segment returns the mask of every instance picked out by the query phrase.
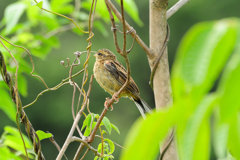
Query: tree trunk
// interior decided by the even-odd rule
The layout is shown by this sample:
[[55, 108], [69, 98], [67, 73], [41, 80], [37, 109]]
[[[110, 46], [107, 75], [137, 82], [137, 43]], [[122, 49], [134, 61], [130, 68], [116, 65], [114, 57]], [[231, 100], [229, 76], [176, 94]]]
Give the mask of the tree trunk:
[[[153, 66], [159, 55], [164, 43], [166, 37], [167, 29], [166, 14], [168, 2], [168, 0], [149, 0], [149, 9], [150, 15], [149, 13], [150, 19], [149, 25], [150, 33], [150, 49], [154, 52], [154, 56], [152, 57], [148, 57], [148, 59], [151, 70], [153, 70]], [[153, 80], [153, 86], [154, 94], [156, 109], [161, 109], [159, 108], [165, 107], [172, 103], [171, 86], [170, 80], [169, 65], [168, 60], [167, 47], [164, 52], [156, 69], [155, 74]], [[173, 141], [163, 157], [164, 160], [177, 160], [178, 158], [176, 147], [174, 141]]]

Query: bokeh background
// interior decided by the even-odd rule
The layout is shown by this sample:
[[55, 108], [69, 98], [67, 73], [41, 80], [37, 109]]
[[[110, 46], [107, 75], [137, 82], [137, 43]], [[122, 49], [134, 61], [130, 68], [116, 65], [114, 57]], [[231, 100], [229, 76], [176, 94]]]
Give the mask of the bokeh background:
[[[62, 146], [72, 125], [73, 121], [71, 110], [71, 105], [73, 88], [69, 85], [65, 85], [56, 91], [51, 91], [43, 94], [35, 104], [25, 110], [35, 129], [51, 132], [59, 145]], [[170, 41], [168, 47], [170, 68], [171, 68], [179, 42], [188, 29], [196, 23], [204, 21], [208, 21], [217, 20], [229, 17], [240, 17], [240, 0], [231, 0], [227, 1], [221, 0], [191, 0], [168, 20], [171, 31]], [[62, 79], [68, 77], [69, 68], [65, 68], [60, 65], [60, 61], [69, 58], [73, 60], [75, 51], [82, 51], [86, 49], [87, 45], [87, 35], [80, 36], [70, 31], [59, 34], [61, 44], [59, 48], [53, 49], [45, 59], [33, 58], [35, 64], [36, 72], [45, 80], [50, 88], [60, 83]], [[123, 146], [125, 137], [134, 121], [141, 116], [133, 102], [128, 99], [121, 98], [118, 104], [114, 104], [114, 111], [109, 111], [106, 116], [110, 119], [111, 123], [115, 124], [120, 130], [120, 135], [113, 131], [111, 135], [104, 136]], [[150, 70], [147, 59], [146, 54], [136, 42], [133, 49], [129, 56], [131, 67], [131, 74], [141, 92], [141, 96], [153, 109], [154, 105], [153, 93], [149, 85]], [[139, 27], [136, 23], [127, 16], [127, 20], [130, 25], [134, 27], [138, 34], [147, 45], [149, 44], [149, 1], [136, 1], [139, 11], [139, 15], [145, 26]], [[93, 80], [93, 88], [90, 97], [90, 111], [99, 115], [103, 109], [105, 98], [110, 96]], [[101, 48], [107, 48], [115, 52], [115, 46], [113, 42], [112, 33], [110, 29], [111, 24], [104, 24], [108, 31], [108, 36], [104, 36], [97, 30], [93, 30], [95, 34], [92, 40], [92, 50], [96, 51]], [[22, 101], [24, 105], [29, 103], [34, 100], [38, 93], [45, 89], [42, 83], [28, 75], [26, 75], [28, 82], [28, 97], [22, 97]], [[46, 159], [55, 159], [58, 152], [55, 147], [51, 144], [49, 140], [42, 140], [42, 149]], [[16, 126], [0, 109], [0, 135], [3, 131], [3, 127], [7, 125]], [[8, 4], [15, 2], [17, 0], [0, 0], [0, 20], [3, 18], [4, 10]], [[69, 159], [72, 159], [79, 143], [75, 142], [68, 147], [66, 154]], [[83, 68], [85, 57], [81, 56], [81, 64], [74, 69], [74, 73]], [[89, 64], [89, 75], [91, 75], [93, 66], [95, 60], [92, 55]], [[115, 159], [119, 159], [121, 149], [117, 147], [114, 153]], [[178, 1], [176, 0], [169, 0], [169, 8]], [[86, 159], [93, 159], [94, 155], [90, 151]], [[128, 47], [132, 42], [131, 36], [128, 36]], [[118, 60], [124, 64], [124, 59], [118, 56]], [[75, 81], [81, 84], [81, 75]], [[122, 38], [119, 33], [119, 39], [121, 42]], [[210, 156], [214, 159], [214, 153]], [[97, 148], [96, 142], [93, 146]], [[80, 120], [79, 124], [81, 124], [83, 119]], [[98, 1], [98, 3], [103, 3], [103, 1]]]

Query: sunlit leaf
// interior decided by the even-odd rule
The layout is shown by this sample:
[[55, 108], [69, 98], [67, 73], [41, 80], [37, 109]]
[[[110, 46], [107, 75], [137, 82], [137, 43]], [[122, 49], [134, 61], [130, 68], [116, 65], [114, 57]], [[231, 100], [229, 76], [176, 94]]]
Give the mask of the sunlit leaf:
[[9, 5], [7, 7], [5, 10], [4, 15], [4, 17], [6, 21], [6, 34], [10, 33], [13, 28], [15, 27], [18, 22], [20, 18], [24, 12], [26, 8], [26, 4], [21, 1], [17, 2], [16, 2]]
[[102, 121], [107, 130], [110, 135], [111, 133], [111, 124], [108, 118], [106, 117], [104, 117]]
[[36, 6], [38, 6], [41, 10], [43, 7], [43, 1], [41, 1], [37, 3]]
[[103, 140], [105, 141], [109, 144], [110, 150], [111, 151], [107, 154], [112, 154], [113, 153], [115, 149], [115, 145], [114, 144], [111, 140], [106, 138], [106, 139]]
[[116, 126], [112, 124], [111, 123], [111, 128], [112, 128], [116, 131], [117, 131], [118, 134], [120, 134], [120, 131], [117, 126]]
[[86, 126], [90, 126], [91, 120], [91, 114], [88, 114], [83, 123], [81, 130], [83, 130]]
[[240, 146], [240, 118], [238, 113], [234, 113], [236, 114], [232, 117], [232, 120], [229, 132], [229, 150], [232, 155], [237, 159], [240, 159], [240, 154], [239, 150]]
[[8, 93], [4, 90], [0, 89], [0, 103], [1, 101], [0, 105], [0, 109], [4, 111], [2, 112], [6, 112], [5, 113], [14, 123], [16, 120], [16, 109], [15, 105], [10, 97], [10, 93]]
[[[21, 137], [18, 129], [10, 126], [5, 126], [4, 129], [4, 131], [8, 133], [9, 134], [14, 135], [12, 136], [17, 137], [21, 139]], [[32, 144], [32, 143], [28, 138], [26, 135], [22, 134], [23, 137], [26, 145], [28, 147], [26, 148], [31, 148]]]
[[180, 154], [181, 159], [187, 160], [196, 159], [200, 159], [198, 160], [205, 159], [209, 159], [210, 153], [209, 154], [210, 146], [210, 126], [209, 121], [214, 104], [217, 100], [217, 96], [215, 95], [210, 95], [206, 97], [202, 100], [202, 101], [197, 107], [193, 114], [188, 121], [186, 127], [183, 132], [184, 133], [177, 131], [178, 138], [178, 142]]
[[17, 160], [22, 160], [22, 158], [16, 155], [12, 152], [10, 150], [7, 146], [3, 146], [1, 147], [0, 148], [0, 159], [3, 160], [8, 160], [12, 159]]
[[[143, 22], [140, 20], [137, 6], [135, 2], [133, 1], [135, 0], [124, 0], [123, 3], [124, 9], [128, 14], [139, 26], [143, 26]], [[115, 1], [120, 5], [120, 1], [118, 0]]]
[[213, 147], [216, 155], [218, 159], [225, 158], [227, 154], [227, 146], [228, 140], [229, 124], [225, 123], [221, 123], [220, 121], [220, 117], [219, 112], [215, 112], [214, 117], [214, 118], [213, 137]]
[[21, 95], [25, 97], [28, 95], [27, 92], [27, 82], [26, 78], [22, 75], [19, 75], [18, 78], [18, 89]]
[[[239, 97], [240, 93], [240, 85], [239, 81], [240, 77], [240, 46], [238, 43], [238, 48], [231, 58], [222, 76], [221, 80], [219, 84], [218, 92], [222, 95], [220, 102], [220, 109], [221, 121], [231, 121], [232, 115], [239, 111], [240, 107], [240, 101]], [[240, 40], [240, 35], [239, 38]]]
[[44, 139], [47, 139], [53, 136], [52, 135], [51, 133], [45, 133], [44, 131], [38, 130], [37, 129], [36, 134], [37, 134], [40, 141]]
[[51, 4], [52, 11], [59, 13], [65, 14], [69, 14], [69, 13], [73, 12], [74, 8], [73, 5], [69, 4], [69, 2], [73, 1], [71, 0], [53, 0], [50, 2]]
[[218, 77], [221, 71], [233, 49], [235, 45], [236, 40], [236, 36], [238, 25], [238, 21], [235, 19], [225, 19], [220, 21], [214, 22], [204, 22], [197, 24], [189, 30], [187, 34], [184, 37], [179, 47], [176, 60], [173, 66], [172, 77], [173, 86], [174, 90], [174, 97], [177, 99], [181, 99], [184, 94], [192, 97], [194, 102], [198, 103], [201, 97], [211, 89], [215, 81]]
[[[159, 112], [149, 115], [146, 120], [141, 119], [143, 118], [137, 120], [134, 124], [129, 132], [125, 141], [124, 146], [127, 150], [123, 150], [121, 156], [121, 160], [131, 160], [136, 159], [138, 160], [155, 159], [159, 152], [159, 143], [166, 135], [173, 124], [175, 120], [176, 117], [173, 111], [174, 110], [169, 110], [165, 112]], [[148, 149], [147, 151], [146, 153], [146, 149]]]

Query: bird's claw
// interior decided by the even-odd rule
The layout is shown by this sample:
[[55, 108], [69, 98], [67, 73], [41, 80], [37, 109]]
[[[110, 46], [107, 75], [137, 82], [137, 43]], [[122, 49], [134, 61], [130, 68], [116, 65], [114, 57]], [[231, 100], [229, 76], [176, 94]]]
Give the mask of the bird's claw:
[[119, 98], [116, 94], [115, 92], [113, 95], [114, 96], [112, 96], [115, 101], [114, 104], [115, 102], [115, 104], [119, 102]]
[[[105, 103], [104, 102], [104, 106], [108, 111], [109, 106], [108, 108], [108, 103], [110, 99], [107, 97]], [[113, 110], [113, 106], [111, 104], [110, 108], [111, 106], [111, 112]]]

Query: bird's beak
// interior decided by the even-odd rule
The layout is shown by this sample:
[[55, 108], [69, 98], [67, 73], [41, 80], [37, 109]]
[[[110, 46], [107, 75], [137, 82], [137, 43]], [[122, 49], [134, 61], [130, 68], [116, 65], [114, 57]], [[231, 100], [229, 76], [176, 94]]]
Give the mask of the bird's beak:
[[92, 56], [97, 57], [97, 53], [96, 53]]

